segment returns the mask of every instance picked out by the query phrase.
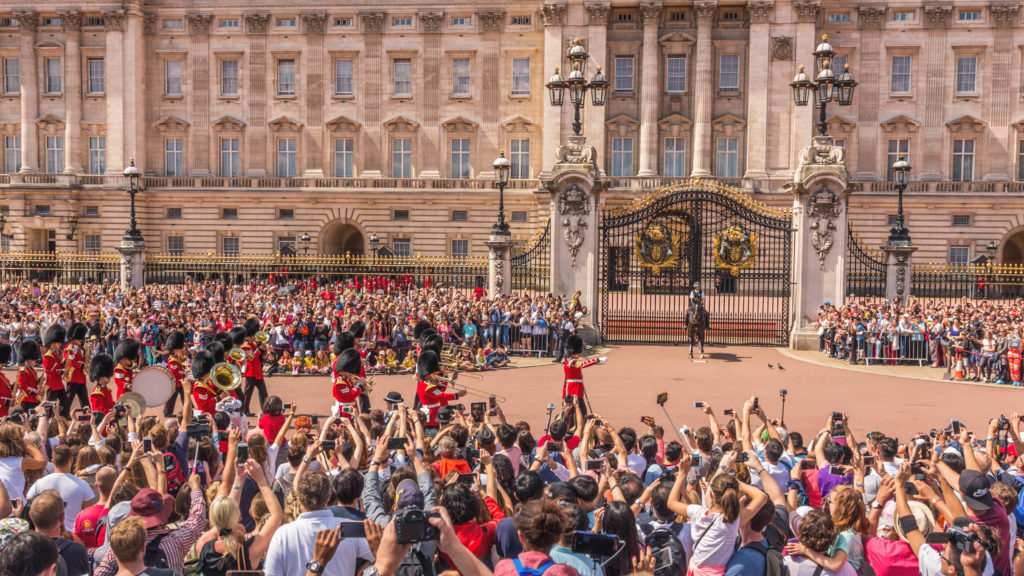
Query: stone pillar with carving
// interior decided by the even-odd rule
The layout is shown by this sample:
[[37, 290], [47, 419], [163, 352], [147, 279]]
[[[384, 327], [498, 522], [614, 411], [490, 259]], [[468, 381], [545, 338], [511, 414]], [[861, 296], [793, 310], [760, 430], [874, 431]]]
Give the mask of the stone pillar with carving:
[[[802, 64], [806, 66], [807, 73], [813, 78], [816, 74], [814, 62], [811, 55], [820, 41], [821, 37], [817, 32], [818, 17], [821, 11], [821, 0], [792, 0], [792, 10], [797, 19], [794, 46], [795, 64], [798, 66]], [[791, 166], [800, 162], [798, 155], [799, 143], [810, 141], [816, 132], [814, 129], [818, 116], [810, 110], [791, 108], [793, 129], [789, 147], [794, 161]], [[796, 70], [792, 70], [787, 76], [791, 78], [796, 74]]]
[[[878, 147], [885, 142], [880, 133], [879, 104], [881, 82], [861, 82], [857, 90], [854, 104], [857, 108], [857, 116], [856, 141], [847, 143], [857, 147], [858, 158], [865, 159], [878, 158], [886, 152]], [[885, 26], [886, 7], [877, 5], [858, 6], [858, 24], [860, 28], [860, 41], [857, 49], [862, 52], [858, 61], [857, 76], [864, 78], [880, 78], [884, 73], [884, 68], [880, 63], [886, 58], [882, 53], [887, 35], [883, 36]], [[879, 176], [875, 167], [876, 163], [860, 161], [858, 165], [857, 179], [870, 180], [878, 180]]]
[[551, 293], [571, 296], [578, 289], [581, 293], [581, 301], [592, 313], [584, 321], [591, 324], [580, 333], [589, 342], [596, 342], [597, 338], [594, 328], [599, 321], [598, 290], [599, 262], [598, 236], [602, 201], [601, 195], [608, 183], [597, 169], [597, 152], [595, 148], [584, 143], [582, 137], [571, 137], [568, 145], [560, 146], [553, 167], [541, 174], [541, 190], [550, 193], [551, 259]]
[[793, 181], [787, 188], [794, 198], [794, 208], [791, 279], [792, 284], [791, 347], [799, 349], [817, 349], [817, 331], [815, 325], [818, 307], [826, 301], [839, 305], [844, 301], [846, 272], [848, 197], [850, 192], [845, 162], [845, 149], [833, 145], [832, 138], [817, 136], [810, 147], [802, 149]]
[[658, 105], [662, 90], [659, 82], [661, 65], [658, 33], [662, 11], [662, 6], [655, 4], [642, 4], [640, 7], [643, 30], [642, 65], [640, 70], [641, 78], [641, 105], [640, 150], [638, 176], [655, 176], [658, 172]]
[[418, 141], [422, 152], [420, 156], [422, 168], [419, 172], [420, 178], [440, 178], [441, 147], [442, 137], [440, 125], [440, 105], [443, 88], [441, 77], [441, 28], [444, 22], [444, 14], [440, 12], [427, 12], [418, 14], [423, 34], [423, 87], [422, 130]]
[[141, 240], [134, 241], [128, 238], [123, 238], [117, 249], [120, 255], [120, 286], [123, 291], [129, 288], [140, 288], [145, 284], [144, 272], [145, 250], [145, 243]]
[[106, 54], [112, 56], [105, 59], [105, 82], [109, 89], [105, 92], [106, 114], [106, 175], [121, 175], [125, 161], [125, 143], [124, 90], [125, 74], [124, 59], [113, 55], [121, 55], [124, 49], [123, 32], [125, 14], [124, 10], [115, 9], [104, 12], [103, 17], [106, 30], [104, 37]]
[[[555, 2], [542, 4], [540, 13], [544, 24], [544, 65], [542, 76], [544, 83], [552, 75], [555, 68], [564, 66], [562, 62], [566, 51], [566, 46], [563, 42], [562, 24], [566, 16], [566, 4]], [[542, 157], [545, 162], [554, 157], [558, 146], [561, 141], [563, 109], [572, 109], [571, 103], [558, 107], [547, 105], [547, 92], [541, 93], [545, 103], [543, 107], [543, 120]], [[563, 78], [568, 76], [569, 70], [562, 70]]]
[[391, 144], [382, 141], [381, 101], [384, 97], [382, 88], [383, 84], [382, 76], [386, 76], [385, 65], [382, 59], [382, 41], [385, 12], [365, 11], [359, 14], [363, 28], [365, 53], [362, 70], [368, 71], [363, 82], [363, 100], [364, 128], [360, 142], [363, 152], [363, 170], [361, 178], [380, 178], [386, 157], [382, 152], [385, 147]]
[[508, 294], [511, 288], [511, 259], [513, 244], [510, 233], [502, 234], [492, 230], [489, 240], [484, 243], [489, 248], [489, 255], [488, 296], [493, 297]]
[[990, 13], [995, 22], [994, 41], [990, 69], [992, 74], [991, 101], [991, 109], [989, 123], [994, 129], [988, 131], [989, 163], [987, 173], [981, 175], [983, 180], [996, 181], [1008, 181], [1013, 179], [1013, 160], [1017, 151], [1011, 138], [1013, 131], [1001, 128], [1010, 124], [1013, 94], [1015, 90], [1011, 88], [1013, 71], [1014, 34], [1019, 22], [1019, 6], [1015, 4], [990, 5]]
[[750, 94], [747, 98], [746, 166], [745, 178], [764, 179], [768, 177], [767, 168], [767, 155], [769, 151], [767, 137], [769, 94], [771, 82], [769, 78], [770, 60], [770, 19], [775, 0], [754, 0], [747, 5], [750, 16], [747, 85]]
[[82, 76], [80, 46], [80, 33], [82, 21], [82, 12], [77, 10], [68, 10], [59, 12], [65, 33], [65, 62], [66, 92], [65, 105], [66, 109], [65, 140], [66, 159], [64, 172], [71, 174], [83, 172], [82, 165], [81, 123], [82, 113], [82, 98], [78, 96], [82, 93]]
[[693, 3], [697, 21], [697, 40], [695, 48], [695, 66], [696, 76], [694, 86], [695, 95], [694, 116], [694, 151], [692, 176], [711, 176], [712, 138], [712, 119], [715, 85], [713, 81], [713, 51], [711, 39], [712, 29], [718, 6], [717, 0], [699, 0]]
[[324, 98], [328, 76], [324, 66], [324, 34], [327, 16], [323, 13], [307, 13], [301, 15], [305, 48], [303, 54], [306, 76], [305, 98], [306, 104], [304, 111], [306, 118], [306, 126], [304, 132], [304, 177], [324, 177]]
[[[124, 70], [124, 116], [125, 120], [124, 141], [124, 148], [129, 159], [136, 156], [138, 167], [144, 172], [148, 169], [146, 149], [148, 140], [146, 94], [148, 63], [146, 49], [144, 13], [140, 10], [141, 0], [131, 0], [123, 2], [126, 8], [125, 14], [123, 38]], [[117, 158], [114, 163], [118, 170], [122, 172], [126, 163], [124, 158]]]
[[881, 247], [886, 256], [886, 299], [892, 301], [894, 297], [899, 297], [901, 302], [905, 302], [910, 293], [910, 285], [913, 255], [919, 248], [911, 245], [894, 245], [886, 244]]
[[[476, 173], [477, 177], [486, 179], [495, 178], [492, 165], [493, 159], [497, 158], [500, 149], [504, 149], [505, 145], [501, 141], [501, 129], [499, 124], [501, 81], [498, 74], [484, 73], [481, 78], [482, 82], [482, 97], [483, 107], [481, 111], [482, 120], [478, 129], [479, 144], [477, 148], [479, 156], [482, 160]], [[479, 63], [499, 62], [501, 56], [500, 43], [501, 35], [504, 25], [506, 12], [498, 10], [489, 10], [477, 13], [483, 36]]]
[[[587, 39], [587, 49], [593, 63], [600, 67], [607, 77], [609, 71], [609, 61], [607, 45], [608, 17], [610, 13], [610, 4], [606, 2], [592, 2], [584, 6], [588, 16]], [[583, 124], [583, 133], [587, 135], [590, 143], [597, 150], [606, 150], [606, 122], [608, 106], [598, 107], [586, 106]], [[598, 164], [595, 166], [604, 173], [603, 167]]]
[[[948, 70], [947, 49], [947, 31], [952, 18], [952, 5], [927, 5], [923, 8], [928, 32], [925, 37], [923, 56], [926, 78], [945, 78]], [[946, 82], [926, 82], [922, 107], [924, 114], [924, 121], [921, 130], [922, 142], [939, 143], [947, 141], [945, 109], [947, 104], [945, 94]], [[942, 166], [946, 166], [949, 161], [943, 158], [943, 146], [939, 145], [921, 146], [924, 161], [913, 161], [922, 168], [915, 173], [917, 180], [932, 181], [942, 180]]]
[[267, 62], [266, 46], [269, 17], [267, 13], [248, 13], [244, 15], [245, 23], [245, 33], [248, 43], [249, 79], [249, 93], [247, 97], [249, 118], [247, 129], [246, 150], [247, 167], [245, 174], [250, 177], [265, 177], [267, 173], [267, 145], [266, 141], [267, 103], [270, 96], [267, 85]]
[[186, 17], [190, 42], [189, 62], [192, 72], [192, 85], [187, 104], [191, 126], [189, 133], [189, 150], [186, 151], [191, 165], [190, 174], [194, 176], [207, 176], [211, 174], [210, 165], [210, 66], [209, 35], [212, 18], [211, 14], [188, 14]]
[[21, 173], [33, 173], [38, 171], [38, 135], [36, 123], [39, 105], [38, 96], [38, 82], [35, 52], [35, 39], [39, 16], [35, 11], [16, 11], [13, 15], [19, 22], [20, 109], [21, 121]]

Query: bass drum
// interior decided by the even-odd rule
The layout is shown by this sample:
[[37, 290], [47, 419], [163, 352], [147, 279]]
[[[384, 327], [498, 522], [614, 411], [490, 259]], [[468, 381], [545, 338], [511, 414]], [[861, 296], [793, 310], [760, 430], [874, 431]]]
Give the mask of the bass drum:
[[163, 406], [174, 393], [174, 377], [166, 367], [153, 365], [145, 367], [136, 374], [132, 383], [132, 391], [141, 395], [146, 401], [147, 407]]

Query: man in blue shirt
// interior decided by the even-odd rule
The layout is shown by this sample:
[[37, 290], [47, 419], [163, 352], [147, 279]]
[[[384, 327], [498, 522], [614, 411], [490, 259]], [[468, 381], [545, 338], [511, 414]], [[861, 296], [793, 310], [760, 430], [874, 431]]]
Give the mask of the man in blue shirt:
[[[767, 500], [763, 506], [748, 524], [740, 524], [741, 547], [733, 555], [727, 564], [725, 576], [764, 576], [767, 571], [767, 559], [768, 543], [764, 538], [762, 532], [771, 522], [775, 513], [775, 506], [771, 500]], [[751, 473], [760, 475], [764, 469], [756, 463], [752, 466], [748, 463]]]
[[582, 553], [574, 553], [571, 548], [574, 533], [578, 531], [585, 531], [589, 529], [589, 521], [587, 515], [578, 505], [570, 503], [561, 503], [562, 509], [567, 519], [566, 525], [559, 542], [551, 548], [549, 554], [554, 562], [570, 566], [575, 569], [579, 576], [602, 576], [603, 573], [598, 563]]

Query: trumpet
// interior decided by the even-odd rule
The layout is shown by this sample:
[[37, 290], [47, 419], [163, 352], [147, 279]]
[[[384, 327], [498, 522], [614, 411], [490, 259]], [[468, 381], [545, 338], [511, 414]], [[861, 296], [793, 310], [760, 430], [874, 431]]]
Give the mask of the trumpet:
[[437, 376], [436, 380], [447, 384], [459, 387], [465, 390], [469, 396], [470, 395], [485, 398], [489, 398], [493, 395], [497, 402], [505, 402], [507, 398], [501, 395], [493, 394], [487, 391], [479, 389], [460, 383], [448, 378]]
[[211, 378], [214, 386], [221, 392], [228, 392], [238, 388], [242, 382], [242, 376], [241, 371], [234, 365], [226, 362], [222, 362], [213, 366], [211, 370]]
[[371, 393], [375, 384], [373, 380], [369, 378], [365, 378], [357, 376], [352, 377], [352, 383], [358, 386], [365, 392], [368, 394]]
[[260, 344], [265, 344], [269, 342], [270, 338], [269, 332], [263, 331], [259, 331], [254, 335], [254, 340]]

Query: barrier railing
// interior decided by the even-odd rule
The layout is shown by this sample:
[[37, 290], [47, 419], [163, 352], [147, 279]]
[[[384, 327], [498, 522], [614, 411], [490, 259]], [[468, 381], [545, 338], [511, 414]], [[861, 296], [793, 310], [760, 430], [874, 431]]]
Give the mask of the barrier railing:
[[67, 285], [87, 283], [118, 282], [120, 272], [120, 256], [116, 253], [25, 252], [1, 252], [0, 257], [0, 277], [5, 282], [27, 281]]
[[967, 264], [926, 263], [913, 265], [910, 286], [910, 294], [921, 300], [948, 300], [1015, 299], [1024, 296], [1024, 265], [1016, 264]]

